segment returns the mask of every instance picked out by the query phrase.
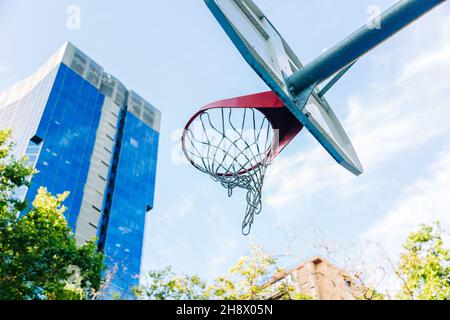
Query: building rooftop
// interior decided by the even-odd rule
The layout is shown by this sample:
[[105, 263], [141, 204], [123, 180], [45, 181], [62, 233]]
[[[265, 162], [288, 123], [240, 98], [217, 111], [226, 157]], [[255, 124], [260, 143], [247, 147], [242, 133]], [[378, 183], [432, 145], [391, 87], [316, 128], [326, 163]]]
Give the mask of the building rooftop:
[[115, 77], [104, 70], [104, 68], [97, 63], [82, 51], [69, 42], [65, 42], [51, 58], [32, 75], [14, 85], [0, 94], [0, 108], [11, 104], [21, 99], [37, 85], [61, 63], [63, 63], [100, 90], [102, 94], [110, 98], [119, 106], [128, 110], [150, 127], [159, 132], [161, 120], [161, 112], [151, 104], [133, 91], [126, 88], [126, 86]]

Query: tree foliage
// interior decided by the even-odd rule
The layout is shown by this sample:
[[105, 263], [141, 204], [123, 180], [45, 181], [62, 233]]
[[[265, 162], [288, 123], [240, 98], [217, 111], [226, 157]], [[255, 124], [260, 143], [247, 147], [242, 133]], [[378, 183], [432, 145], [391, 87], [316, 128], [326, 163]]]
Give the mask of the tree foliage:
[[225, 275], [217, 277], [210, 284], [196, 276], [177, 275], [169, 268], [159, 271], [153, 271], [148, 274], [146, 278], [146, 284], [136, 290], [137, 296], [141, 299], [176, 300], [184, 299], [201, 300], [263, 300], [275, 295], [280, 299], [291, 299], [308, 300], [312, 298], [295, 292], [294, 288], [287, 282], [283, 280], [273, 285], [270, 281], [274, 272], [282, 272], [276, 268], [276, 259], [257, 246], [253, 246], [248, 254], [241, 258]]
[[[226, 274], [215, 279], [209, 284], [196, 276], [177, 275], [168, 268], [161, 271], [150, 272], [147, 277], [147, 284], [136, 291], [141, 299], [177, 300], [184, 299], [254, 300], [265, 299], [274, 297], [278, 299], [311, 300], [311, 297], [303, 295], [295, 290], [292, 284], [287, 281], [271, 282], [272, 274], [283, 271], [276, 268], [276, 259], [258, 247], [253, 247], [248, 255], [241, 258]], [[355, 299], [360, 300], [383, 300], [393, 296], [402, 300], [418, 299], [425, 300], [446, 300], [450, 298], [450, 249], [444, 245], [444, 234], [438, 223], [431, 225], [422, 225], [419, 231], [411, 233], [403, 245], [403, 250], [395, 273], [402, 282], [400, 293], [393, 288], [387, 290], [386, 294], [382, 294], [373, 288], [365, 287], [363, 279], [360, 285], [365, 289], [365, 294]]]
[[147, 285], [135, 289], [136, 296], [142, 299], [161, 300], [202, 300], [204, 297], [206, 283], [197, 276], [178, 275], [169, 267], [159, 271], [150, 271], [147, 275]]
[[402, 284], [401, 292], [398, 296], [399, 299], [438, 300], [446, 300], [450, 299], [450, 249], [444, 247], [442, 236], [442, 231], [438, 222], [433, 225], [423, 225], [419, 231], [411, 233], [407, 239], [403, 247], [404, 251], [401, 255], [398, 270], [398, 274], [402, 280]]
[[9, 140], [11, 134], [11, 130], [0, 130], [0, 212], [2, 215], [0, 221], [0, 230], [4, 229], [10, 220], [14, 220], [18, 213], [27, 207], [24, 202], [14, 198], [12, 194], [15, 189], [21, 186], [28, 186], [29, 182], [27, 178], [33, 174], [34, 170], [26, 166], [26, 159], [16, 160], [11, 155], [11, 151], [14, 146]]
[[207, 296], [224, 300], [263, 300], [273, 295], [281, 295], [281, 298], [292, 298], [293, 290], [286, 282], [274, 284], [270, 284], [270, 280], [275, 272], [282, 272], [282, 270], [277, 270], [276, 266], [277, 260], [258, 246], [252, 246], [248, 255], [246, 255], [239, 260], [236, 265], [231, 268], [226, 275], [218, 277], [207, 289]]
[[68, 197], [68, 192], [54, 197], [44, 188], [40, 188], [38, 193], [27, 214], [18, 219], [19, 213], [27, 207], [27, 203], [15, 198], [14, 193], [19, 187], [28, 186], [29, 177], [34, 174], [34, 170], [26, 166], [26, 159], [17, 160], [11, 156], [12, 144], [8, 143], [10, 131], [0, 131], [0, 300], [27, 299], [86, 299], [90, 297], [92, 291], [101, 288], [101, 274], [104, 269], [103, 254], [98, 252], [94, 240], [86, 243], [82, 246], [77, 246], [73, 233], [63, 214], [66, 209], [63, 205], [63, 201]]

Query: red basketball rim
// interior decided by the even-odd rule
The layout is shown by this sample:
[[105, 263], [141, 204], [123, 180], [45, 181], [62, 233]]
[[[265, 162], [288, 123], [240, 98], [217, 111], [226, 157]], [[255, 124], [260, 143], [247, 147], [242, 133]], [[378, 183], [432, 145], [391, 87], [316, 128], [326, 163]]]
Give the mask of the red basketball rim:
[[[231, 108], [240, 109], [244, 108], [255, 109], [262, 113], [267, 119], [271, 125], [273, 132], [278, 131], [279, 143], [276, 149], [271, 149], [267, 155], [267, 161], [269, 162], [276, 158], [280, 153], [295, 137], [302, 130], [303, 126], [293, 114], [287, 109], [283, 103], [274, 92], [269, 91], [260, 93], [222, 100], [211, 103], [202, 108], [190, 118], [184, 129], [182, 140], [182, 148], [186, 157], [194, 167], [199, 168], [199, 167], [188, 154], [186, 144], [186, 136], [192, 123], [201, 115], [209, 110], [216, 109]], [[247, 173], [253, 170], [262, 163], [246, 169], [241, 170], [236, 174], [241, 175]], [[219, 176], [233, 176], [233, 173], [218, 173]]]

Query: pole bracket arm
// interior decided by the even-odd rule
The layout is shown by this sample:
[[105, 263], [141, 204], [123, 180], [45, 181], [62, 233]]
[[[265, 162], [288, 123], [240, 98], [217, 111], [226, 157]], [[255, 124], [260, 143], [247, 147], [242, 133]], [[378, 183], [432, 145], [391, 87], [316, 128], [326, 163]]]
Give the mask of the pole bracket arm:
[[349, 71], [358, 60], [356, 60], [350, 64], [343, 69], [334, 76], [321, 90], [318, 94], [318, 96], [322, 98], [337, 82], [338, 81]]

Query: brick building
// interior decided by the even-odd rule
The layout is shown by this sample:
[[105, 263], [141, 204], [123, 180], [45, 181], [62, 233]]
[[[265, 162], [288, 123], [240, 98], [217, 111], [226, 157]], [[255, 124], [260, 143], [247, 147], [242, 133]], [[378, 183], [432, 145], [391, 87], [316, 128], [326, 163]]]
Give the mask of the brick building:
[[[296, 267], [286, 272], [276, 274], [270, 282], [271, 284], [275, 285], [285, 281], [295, 289], [295, 293], [310, 297], [315, 300], [354, 300], [363, 296], [368, 291], [363, 286], [356, 281], [356, 279], [324, 259], [320, 257], [315, 257], [302, 263]], [[268, 298], [274, 300], [280, 299], [281, 293], [276, 293]]]

